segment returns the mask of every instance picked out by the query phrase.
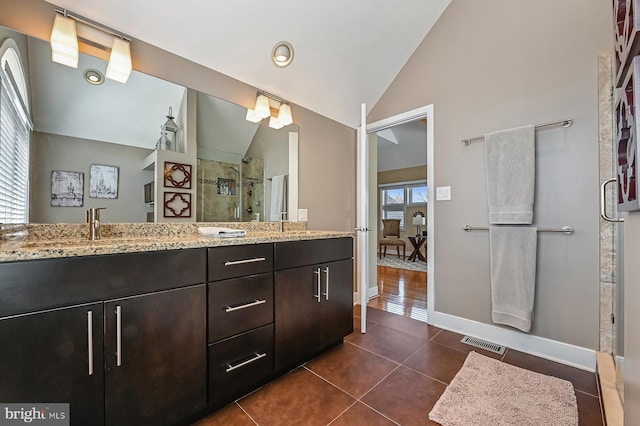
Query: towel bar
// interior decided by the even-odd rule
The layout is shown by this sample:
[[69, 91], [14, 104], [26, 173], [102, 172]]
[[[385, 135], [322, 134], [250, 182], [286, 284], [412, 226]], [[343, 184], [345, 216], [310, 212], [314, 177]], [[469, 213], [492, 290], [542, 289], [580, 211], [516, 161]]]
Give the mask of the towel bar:
[[[535, 129], [552, 126], [561, 125], [562, 128], [566, 128], [570, 127], [573, 123], [572, 119], [567, 119], [563, 120], [557, 121], [536, 125], [535, 124]], [[468, 138], [461, 141], [464, 146], [469, 146], [472, 142], [482, 140], [484, 139], [484, 136], [475, 136], [477, 137]], [[558, 231], [561, 232], [563, 231]]]
[[[567, 235], [571, 235], [574, 231], [574, 229], [570, 226], [564, 226], [560, 229], [544, 228], [538, 228], [537, 231], [540, 232], [559, 232], [563, 233]], [[478, 230], [489, 230], [489, 228], [487, 227], [479, 227], [475, 226], [465, 225], [462, 229], [467, 232]]]

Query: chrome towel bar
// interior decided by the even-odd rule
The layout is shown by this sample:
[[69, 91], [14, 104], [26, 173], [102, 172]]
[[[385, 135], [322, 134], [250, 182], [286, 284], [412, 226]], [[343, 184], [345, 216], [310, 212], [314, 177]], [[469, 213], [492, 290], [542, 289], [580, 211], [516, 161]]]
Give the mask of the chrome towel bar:
[[[560, 232], [567, 235], [571, 235], [575, 230], [570, 226], [564, 226], [560, 229], [554, 228], [537, 228], [537, 232]], [[489, 227], [480, 227], [468, 225], [465, 225], [462, 229], [467, 232], [478, 230], [489, 230]]]
[[[572, 119], [566, 119], [564, 120], [556, 121], [537, 125], [533, 126], [537, 129], [554, 126], [559, 125], [563, 128], [569, 128], [573, 123]], [[483, 140], [485, 136], [475, 136], [477, 137], [468, 138], [461, 141], [464, 146], [469, 146], [473, 142]]]

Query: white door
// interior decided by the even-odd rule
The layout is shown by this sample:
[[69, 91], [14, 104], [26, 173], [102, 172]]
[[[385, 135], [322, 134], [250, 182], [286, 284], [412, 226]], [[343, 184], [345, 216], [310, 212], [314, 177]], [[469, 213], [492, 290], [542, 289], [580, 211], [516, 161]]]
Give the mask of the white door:
[[361, 104], [361, 124], [357, 131], [357, 225], [356, 229], [357, 233], [356, 243], [357, 251], [357, 277], [361, 308], [361, 333], [366, 333], [366, 321], [369, 281], [369, 234], [371, 230], [368, 220], [369, 214], [369, 157], [368, 140], [366, 128], [366, 104]]

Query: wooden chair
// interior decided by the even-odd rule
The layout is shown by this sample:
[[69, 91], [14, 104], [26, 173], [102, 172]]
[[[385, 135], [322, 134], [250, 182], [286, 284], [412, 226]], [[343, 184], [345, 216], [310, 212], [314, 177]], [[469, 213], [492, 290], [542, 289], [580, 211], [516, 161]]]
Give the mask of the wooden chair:
[[387, 246], [396, 246], [398, 258], [400, 256], [400, 247], [402, 247], [402, 259], [405, 260], [406, 241], [400, 238], [400, 219], [383, 219], [383, 238], [379, 242], [379, 250], [380, 258], [386, 257], [386, 252]]

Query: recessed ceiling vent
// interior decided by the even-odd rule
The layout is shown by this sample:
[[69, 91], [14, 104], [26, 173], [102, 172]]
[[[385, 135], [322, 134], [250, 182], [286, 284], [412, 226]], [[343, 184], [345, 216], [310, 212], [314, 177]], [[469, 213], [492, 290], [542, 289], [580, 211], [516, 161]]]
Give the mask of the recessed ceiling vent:
[[502, 355], [505, 353], [506, 347], [490, 342], [486, 341], [473, 337], [468, 336], [464, 336], [464, 338], [460, 341], [463, 343], [482, 349], [498, 354]]

